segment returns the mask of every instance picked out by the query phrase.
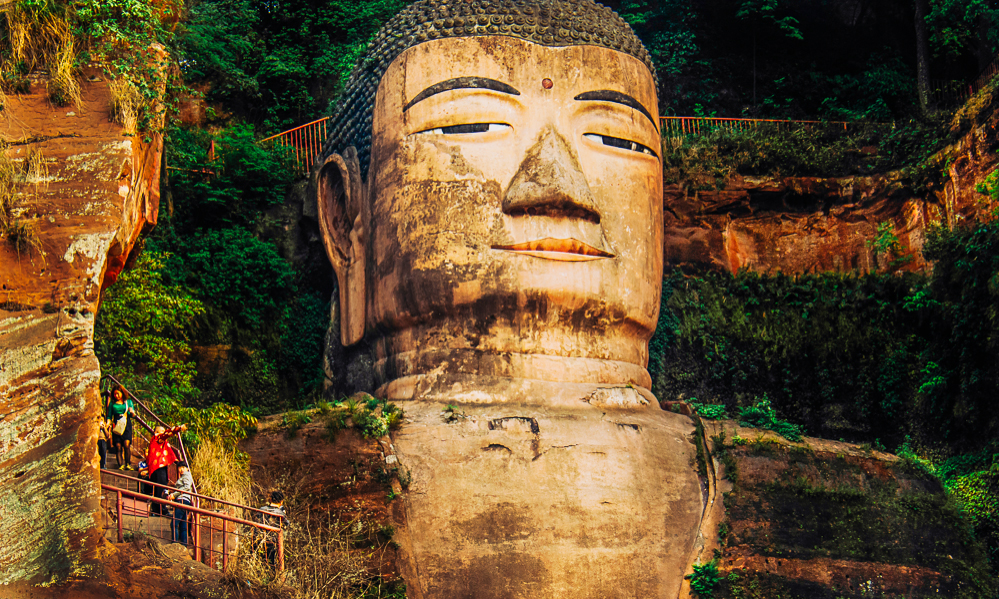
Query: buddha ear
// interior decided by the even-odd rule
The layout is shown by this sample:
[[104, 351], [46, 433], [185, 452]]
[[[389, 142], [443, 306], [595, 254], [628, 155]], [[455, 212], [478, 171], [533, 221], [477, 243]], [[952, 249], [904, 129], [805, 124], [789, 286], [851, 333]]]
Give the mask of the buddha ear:
[[359, 163], [355, 149], [351, 146], [341, 154], [332, 154], [323, 161], [319, 168], [316, 183], [316, 192], [318, 203], [318, 218], [326, 251], [338, 279], [340, 294], [341, 343], [346, 346], [357, 342], [363, 337], [365, 321], [365, 236], [361, 208], [364, 195], [364, 188], [360, 175]]

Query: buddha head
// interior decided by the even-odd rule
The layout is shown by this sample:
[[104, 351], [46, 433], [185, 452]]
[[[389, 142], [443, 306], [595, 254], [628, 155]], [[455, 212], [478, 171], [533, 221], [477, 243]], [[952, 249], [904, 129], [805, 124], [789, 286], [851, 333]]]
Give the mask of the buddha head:
[[365, 339], [374, 347], [379, 384], [448, 369], [474, 375], [648, 386], [648, 343], [657, 323], [662, 271], [662, 172], [656, 79], [649, 55], [629, 27], [613, 11], [589, 0], [419, 0], [385, 25], [356, 67], [331, 122], [333, 128], [315, 172], [323, 240], [339, 281], [342, 344], [349, 345]]

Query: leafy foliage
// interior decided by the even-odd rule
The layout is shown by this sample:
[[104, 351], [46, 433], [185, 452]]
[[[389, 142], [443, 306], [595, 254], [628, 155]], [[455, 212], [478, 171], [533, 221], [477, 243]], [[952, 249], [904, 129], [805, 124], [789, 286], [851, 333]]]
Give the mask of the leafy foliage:
[[802, 428], [786, 421], [779, 419], [768, 398], [764, 395], [763, 399], [756, 401], [752, 406], [741, 408], [739, 412], [739, 418], [740, 424], [774, 431], [792, 442], [802, 441]]
[[728, 418], [728, 415], [724, 405], [707, 404], [694, 401], [691, 401], [690, 404], [696, 411], [700, 417], [711, 420], [723, 419]]
[[707, 563], [692, 565], [693, 573], [684, 577], [690, 580], [690, 587], [693, 593], [704, 599], [711, 599], [713, 590], [714, 591], [721, 579], [718, 569], [718, 560], [714, 559]]
[[246, 437], [249, 431], [255, 429], [257, 422], [256, 417], [239, 407], [220, 402], [205, 408], [196, 408], [177, 406], [162, 412], [175, 422], [187, 423], [189, 429], [184, 433], [186, 441], [195, 447], [207, 438], [231, 451], [236, 449], [239, 442]]
[[874, 249], [876, 256], [883, 256], [890, 261], [888, 267], [892, 271], [907, 263], [912, 261], [913, 257], [911, 254], [906, 254], [904, 249], [898, 237], [894, 232], [894, 228], [891, 222], [885, 221], [878, 224], [877, 231], [877, 235], [873, 240], [868, 240], [867, 244]]
[[[666, 277], [662, 326], [651, 343], [650, 369], [655, 394], [663, 400], [692, 396], [733, 409], [750, 405], [753, 397], [766, 397], [783, 417], [823, 436], [861, 441], [886, 440], [896, 447], [907, 433], [923, 442], [964, 442], [985, 438], [997, 427], [995, 409], [986, 390], [996, 375], [991, 324], [992, 305], [987, 287], [982, 289], [981, 304], [948, 305], [944, 293], [968, 298], [967, 280], [941, 286], [953, 266], [938, 264], [932, 281], [918, 275], [849, 275], [831, 273], [802, 276], [706, 273], [690, 276], [676, 270]], [[988, 260], [966, 261], [983, 270], [981, 286], [987, 283]], [[966, 310], [967, 328], [953, 318], [957, 310]]]
[[402, 409], [392, 403], [369, 396], [362, 402], [356, 397], [342, 399], [331, 404], [324, 401], [317, 402], [314, 410], [307, 406], [305, 410], [288, 412], [282, 418], [282, 426], [287, 428], [289, 437], [293, 437], [301, 427], [312, 421], [312, 416], [317, 414], [325, 422], [326, 438], [331, 442], [335, 439], [337, 432], [346, 428], [352, 424], [365, 438], [381, 438], [400, 425], [404, 414]]
[[260, 240], [241, 227], [203, 231], [183, 243], [189, 276], [195, 278], [204, 297], [236, 317], [240, 323], [253, 327], [260, 327], [266, 318], [277, 315], [293, 289], [294, 274], [289, 265], [277, 252], [273, 245]]
[[105, 293], [95, 328], [95, 352], [105, 367], [131, 381], [142, 380], [141, 387], [155, 387], [158, 397], [181, 403], [199, 392], [193, 385], [195, 366], [190, 360], [189, 338], [197, 317], [204, 313], [204, 306], [189, 289], [179, 285], [166, 285], [163, 276], [164, 262], [170, 256], [154, 252], [144, 252], [131, 270], [125, 271]]
[[321, 116], [340, 91], [361, 52], [382, 24], [397, 13], [406, 4], [401, 0], [336, 0], [318, 3], [307, 0], [259, 3], [246, 0], [206, 0], [195, 5], [178, 36], [177, 48], [186, 80], [194, 84], [204, 81], [214, 82], [206, 98], [250, 122], [261, 124], [268, 131], [280, 131]]
[[[950, 137], [938, 123], [931, 125], [912, 122], [903, 126], [871, 124], [845, 130], [841, 124], [798, 126], [772, 124], [745, 130], [717, 128], [696, 136], [665, 139], [663, 149], [665, 182], [685, 182], [696, 189], [719, 188], [733, 175], [810, 176], [832, 176], [861, 175], [882, 172], [922, 163], [934, 152], [940, 149]], [[936, 173], [911, 171], [908, 176], [922, 180]]]
[[[166, 148], [168, 163], [176, 167], [171, 173], [171, 188], [178, 197], [171, 223], [178, 233], [189, 233], [198, 228], [219, 228], [237, 225], [252, 227], [261, 216], [261, 211], [283, 204], [294, 175], [288, 156], [277, 149], [257, 145], [253, 128], [245, 125], [234, 125], [213, 135], [204, 130], [175, 128], [169, 131]], [[214, 146], [215, 158], [209, 156], [209, 149]]]

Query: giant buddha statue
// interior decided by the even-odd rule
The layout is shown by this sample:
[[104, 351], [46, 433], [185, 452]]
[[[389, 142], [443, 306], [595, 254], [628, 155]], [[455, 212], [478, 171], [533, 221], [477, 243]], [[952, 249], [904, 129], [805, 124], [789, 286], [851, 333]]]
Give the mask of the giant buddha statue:
[[589, 0], [422, 0], [409, 6], [383, 28], [355, 69], [332, 119], [332, 130], [315, 173], [323, 238], [339, 282], [341, 338], [345, 346], [365, 340], [374, 353], [377, 394], [403, 405], [408, 421], [391, 440], [412, 481], [404, 498], [406, 525], [401, 541], [410, 598], [675, 597], [692, 556], [703, 509], [689, 419], [662, 411], [649, 389], [648, 344], [658, 318], [662, 272], [662, 171], [656, 76], [649, 55], [627, 24], [609, 9]]

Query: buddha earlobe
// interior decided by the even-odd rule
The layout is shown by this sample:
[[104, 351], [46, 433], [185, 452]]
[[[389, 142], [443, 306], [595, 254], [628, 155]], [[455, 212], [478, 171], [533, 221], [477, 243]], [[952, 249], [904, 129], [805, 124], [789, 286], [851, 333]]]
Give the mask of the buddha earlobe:
[[365, 321], [365, 255], [364, 246], [366, 235], [361, 214], [363, 191], [357, 154], [351, 146], [342, 154], [332, 154], [323, 161], [318, 170], [316, 188], [319, 222], [325, 248], [338, 279], [341, 321], [341, 341], [345, 346], [355, 343], [363, 337]]

